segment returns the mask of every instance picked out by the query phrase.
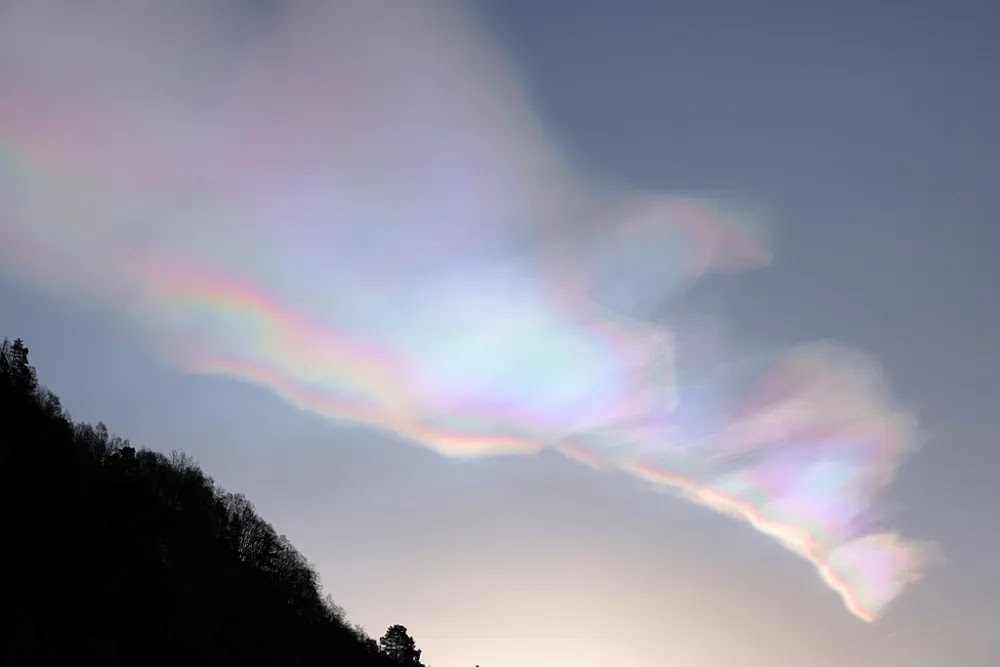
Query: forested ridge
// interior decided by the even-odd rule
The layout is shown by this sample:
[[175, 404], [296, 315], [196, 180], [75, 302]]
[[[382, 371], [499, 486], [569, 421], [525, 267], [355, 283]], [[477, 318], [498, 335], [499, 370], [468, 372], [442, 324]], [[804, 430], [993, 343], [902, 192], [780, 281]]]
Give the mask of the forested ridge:
[[0, 550], [0, 664], [11, 667], [78, 664], [121, 665], [332, 665], [386, 667], [402, 664], [420, 665], [420, 652], [403, 626], [392, 626], [378, 642], [350, 623], [331, 597], [323, 596], [315, 570], [295, 547], [257, 514], [248, 498], [219, 488], [189, 456], [143, 450], [108, 432], [106, 426], [74, 422], [61, 406], [58, 397], [39, 383], [24, 342], [4, 340], [0, 349], [0, 501], [4, 548]]

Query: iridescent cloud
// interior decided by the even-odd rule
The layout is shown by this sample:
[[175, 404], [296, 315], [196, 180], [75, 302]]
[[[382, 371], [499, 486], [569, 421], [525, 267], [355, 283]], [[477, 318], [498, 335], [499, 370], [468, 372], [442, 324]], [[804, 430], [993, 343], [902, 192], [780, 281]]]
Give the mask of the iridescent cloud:
[[222, 2], [168, 4], [101, 0], [84, 9], [68, 1], [5, 4], [0, 7], [0, 260], [9, 276], [108, 306], [163, 355], [192, 370], [230, 375], [261, 384], [308, 411], [387, 429], [453, 457], [556, 450], [587, 465], [625, 470], [716, 511], [741, 519], [811, 562], [857, 617], [871, 621], [923, 569], [925, 549], [883, 528], [876, 500], [914, 440], [911, 418], [895, 404], [870, 360], [832, 345], [807, 345], [789, 352], [755, 380], [720, 387], [699, 430], [691, 414], [709, 404], [682, 363], [686, 350], [654, 315], [707, 273], [745, 270], [769, 261], [759, 219], [750, 208], [719, 198], [640, 193], [594, 196], [602, 187], [568, 164], [540, 126], [507, 63], [463, 13], [444, 3], [272, 3], [265, 16]]

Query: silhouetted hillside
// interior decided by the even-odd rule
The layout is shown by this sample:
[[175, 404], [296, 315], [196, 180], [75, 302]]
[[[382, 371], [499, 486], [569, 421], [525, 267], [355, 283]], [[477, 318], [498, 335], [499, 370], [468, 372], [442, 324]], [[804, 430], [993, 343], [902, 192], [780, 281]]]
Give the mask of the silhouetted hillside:
[[[221, 490], [184, 454], [165, 455], [135, 448], [127, 441], [110, 435], [104, 426], [74, 423], [62, 409], [58, 397], [39, 385], [24, 343], [4, 341], [0, 351], [0, 506], [4, 522], [0, 566], [0, 664], [10, 667], [77, 664], [116, 665], [340, 665], [364, 667], [399, 665], [401, 659], [346, 622], [340, 609], [320, 593], [316, 573], [302, 555], [257, 514], [247, 498]], [[393, 625], [390, 645], [395, 647], [406, 628]]]

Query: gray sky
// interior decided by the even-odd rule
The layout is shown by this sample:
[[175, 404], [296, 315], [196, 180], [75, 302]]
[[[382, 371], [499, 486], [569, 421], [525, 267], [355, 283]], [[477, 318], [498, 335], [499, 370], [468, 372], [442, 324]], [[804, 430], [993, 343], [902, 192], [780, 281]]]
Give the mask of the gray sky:
[[[139, 310], [139, 326], [119, 321], [116, 298], [144, 304], [134, 291], [84, 264], [99, 297], [77, 299], [64, 274], [34, 270], [5, 252], [0, 297], [4, 335], [25, 337], [41, 376], [76, 418], [105, 421], [109, 428], [153, 449], [188, 451], [220, 484], [243, 493], [315, 563], [334, 598], [376, 637], [392, 622], [407, 625], [433, 667], [551, 667], [695, 665], [987, 667], [1000, 661], [995, 625], [1000, 589], [995, 563], [1000, 542], [996, 395], [1000, 318], [990, 299], [999, 274], [991, 262], [1000, 247], [995, 180], [1000, 172], [1000, 13], [990, 2], [835, 3], [757, 2], [603, 2], [509, 0], [481, 3], [481, 21], [517, 74], [494, 87], [518, 88], [547, 140], [597, 182], [668, 192], [739, 191], [760, 200], [772, 211], [773, 260], [738, 276], [712, 276], [687, 290], [677, 307], [685, 323], [699, 317], [744, 354], [785, 350], [805, 341], [832, 339], [877, 358], [898, 400], [920, 417], [924, 445], [904, 462], [880, 504], [893, 528], [911, 539], [936, 543], [944, 556], [870, 625], [851, 615], [809, 564], [747, 525], [649, 487], [620, 472], [591, 470], [550, 452], [463, 460], [407, 444], [406, 439], [304, 412], [258, 382], [187, 371], [161, 352], [164, 330], [177, 324]], [[16, 113], [0, 116], [0, 193], [66, 188], [63, 181], [25, 178], [33, 148]], [[0, 239], [29, 238], [14, 217], [30, 220], [38, 246], [66, 232], [49, 208], [26, 204], [0, 211]], [[544, 163], [528, 148], [503, 158], [512, 166], [495, 180], [520, 193], [519, 166]], [[307, 261], [289, 252], [267, 264], [280, 276]], [[493, 136], [528, 136], [527, 121], [498, 122]], [[15, 77], [0, 77], [0, 107], [13, 108]], [[465, 82], [461, 67], [449, 65], [442, 76]], [[157, 128], [182, 133], [171, 117]], [[491, 114], [485, 104], [468, 118]]]

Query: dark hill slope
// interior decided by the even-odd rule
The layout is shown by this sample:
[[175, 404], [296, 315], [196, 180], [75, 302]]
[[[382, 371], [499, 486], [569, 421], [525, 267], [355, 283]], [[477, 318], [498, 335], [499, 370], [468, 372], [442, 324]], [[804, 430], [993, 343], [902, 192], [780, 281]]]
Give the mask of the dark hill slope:
[[257, 515], [245, 497], [222, 491], [188, 457], [134, 449], [127, 441], [109, 435], [105, 427], [74, 423], [61, 407], [57, 397], [39, 385], [22, 341], [6, 342], [0, 348], [0, 517], [3, 521], [0, 554], [0, 664], [10, 667], [77, 664], [124, 665], [214, 665], [332, 665], [384, 667], [391, 665], [374, 641], [346, 623], [340, 608], [321, 596], [315, 571], [295, 548]]

